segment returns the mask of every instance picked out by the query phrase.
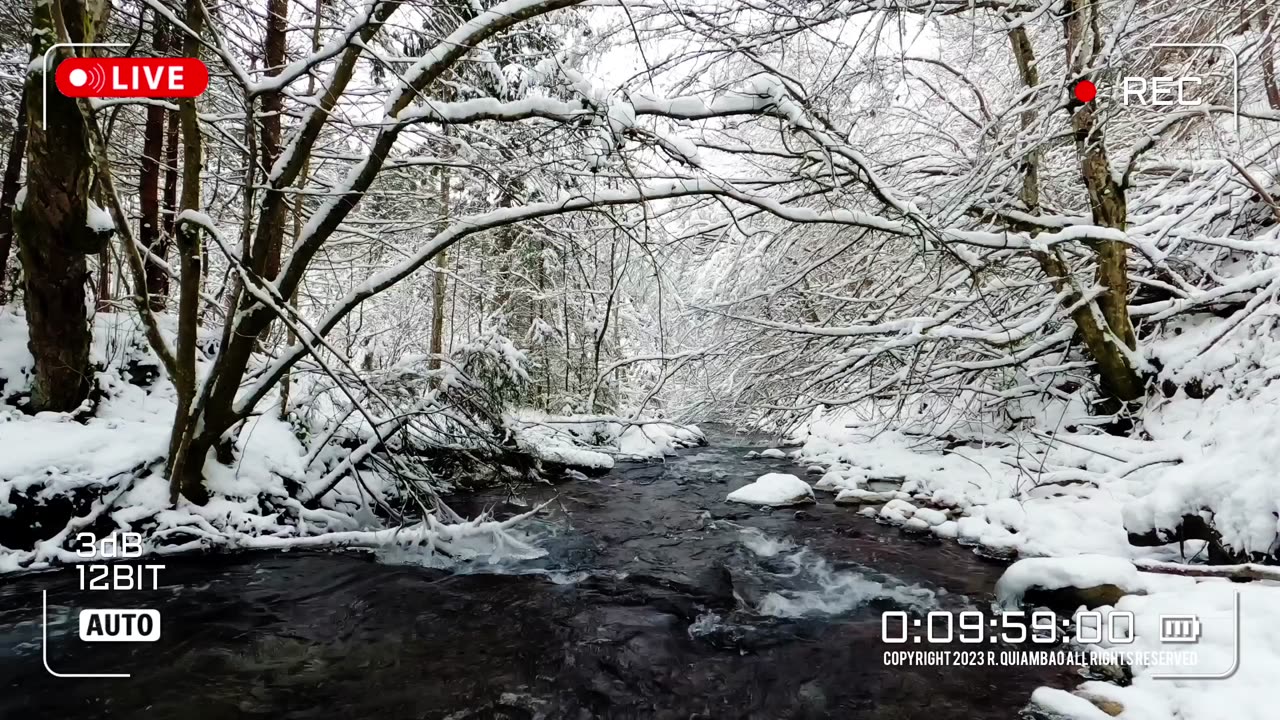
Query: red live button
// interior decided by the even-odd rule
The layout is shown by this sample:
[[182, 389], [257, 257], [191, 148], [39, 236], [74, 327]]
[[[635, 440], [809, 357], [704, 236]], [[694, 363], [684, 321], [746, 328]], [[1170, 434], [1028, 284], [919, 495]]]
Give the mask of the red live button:
[[55, 75], [56, 86], [65, 96], [103, 98], [111, 97], [152, 98], [197, 97], [207, 88], [209, 80], [207, 67], [199, 60], [191, 58], [69, 58], [58, 64]]

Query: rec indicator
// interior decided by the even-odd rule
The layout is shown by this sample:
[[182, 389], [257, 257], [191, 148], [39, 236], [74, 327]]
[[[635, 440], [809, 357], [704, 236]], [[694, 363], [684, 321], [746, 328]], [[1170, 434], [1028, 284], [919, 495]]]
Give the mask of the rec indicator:
[[1095, 99], [1097, 95], [1097, 87], [1091, 80], [1081, 80], [1073, 87], [1073, 94], [1077, 100], [1083, 103], [1087, 103]]

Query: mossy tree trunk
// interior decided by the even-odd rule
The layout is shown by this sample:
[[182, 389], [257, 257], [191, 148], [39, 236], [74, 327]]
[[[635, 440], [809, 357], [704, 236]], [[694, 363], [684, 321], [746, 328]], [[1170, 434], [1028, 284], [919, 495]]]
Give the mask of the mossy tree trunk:
[[[42, 63], [34, 63], [24, 88], [28, 123], [28, 159], [25, 201], [15, 204], [14, 221], [24, 279], [24, 299], [35, 372], [30, 405], [34, 411], [73, 411], [87, 398], [92, 383], [89, 362], [91, 331], [87, 315], [85, 283], [89, 278], [87, 255], [102, 253], [112, 233], [91, 228], [88, 222], [93, 162], [89, 142], [89, 133], [75, 100], [51, 89], [44, 104]], [[33, 5], [32, 59], [42, 58], [58, 38], [59, 15], [71, 42], [93, 42], [95, 29], [104, 19], [108, 4], [98, 3], [93, 14], [84, 0], [34, 1]], [[65, 50], [52, 54], [48, 73], [53, 73]]]
[[[1096, 282], [1103, 290], [1096, 302], [1102, 321], [1080, 330], [1098, 366], [1106, 390], [1113, 399], [1124, 402], [1138, 400], [1144, 393], [1144, 384], [1132, 358], [1136, 345], [1136, 337], [1128, 310], [1127, 244], [1117, 241], [1098, 241], [1093, 246], [1096, 258]], [[1072, 126], [1082, 178], [1087, 188], [1093, 221], [1096, 225], [1122, 230], [1127, 228], [1127, 204], [1124, 190], [1111, 174], [1102, 127], [1097, 124], [1094, 104], [1078, 103], [1073, 107]], [[1096, 0], [1066, 0], [1064, 26], [1070, 81], [1076, 81], [1102, 51], [1103, 39], [1098, 28], [1102, 22]]]

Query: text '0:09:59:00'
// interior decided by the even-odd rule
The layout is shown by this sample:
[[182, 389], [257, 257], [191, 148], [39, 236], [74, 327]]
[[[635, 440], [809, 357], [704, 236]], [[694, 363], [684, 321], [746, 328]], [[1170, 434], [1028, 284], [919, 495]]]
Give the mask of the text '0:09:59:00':
[[1096, 611], [1077, 612], [1073, 620], [1061, 618], [1051, 611], [1010, 611], [988, 616], [978, 611], [930, 611], [924, 618], [914, 617], [904, 611], [890, 611], [882, 614], [881, 641], [887, 644], [921, 643], [942, 644], [957, 642], [964, 644], [982, 644], [993, 643], [1016, 644], [1028, 642], [1046, 645], [1072, 641], [1084, 644], [1128, 644], [1134, 641], [1134, 614], [1126, 611], [1112, 611], [1105, 615]]

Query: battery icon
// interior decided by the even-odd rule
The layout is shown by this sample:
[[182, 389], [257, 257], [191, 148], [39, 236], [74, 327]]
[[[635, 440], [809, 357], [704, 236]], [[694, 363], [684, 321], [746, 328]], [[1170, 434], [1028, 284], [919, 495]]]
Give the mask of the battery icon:
[[1197, 643], [1201, 634], [1201, 624], [1197, 616], [1193, 614], [1181, 614], [1179, 615], [1161, 615], [1159, 619], [1159, 633], [1161, 642], [1174, 643]]

